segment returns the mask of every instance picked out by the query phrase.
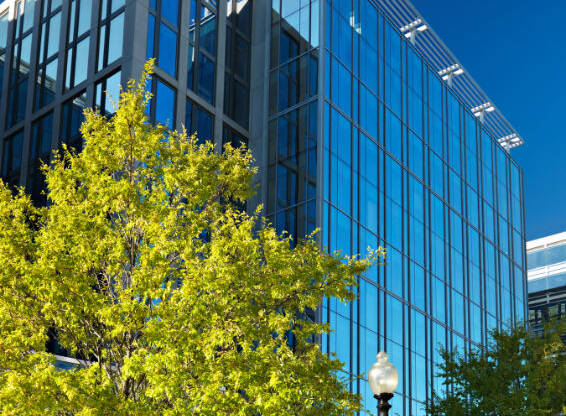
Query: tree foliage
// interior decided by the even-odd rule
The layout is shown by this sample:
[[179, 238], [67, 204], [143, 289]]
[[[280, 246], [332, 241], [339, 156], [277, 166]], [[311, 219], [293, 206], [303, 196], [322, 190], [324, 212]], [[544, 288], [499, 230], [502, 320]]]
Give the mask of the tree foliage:
[[566, 328], [565, 323], [554, 322], [547, 325], [541, 336], [533, 335], [526, 326], [522, 325], [510, 330], [496, 330], [491, 332], [491, 341], [485, 350], [477, 350], [463, 354], [441, 350], [443, 362], [439, 367], [438, 376], [444, 379], [444, 394], [434, 394], [432, 399], [427, 403], [427, 414], [437, 416], [513, 416], [520, 415], [531, 416], [556, 415], [566, 412], [566, 347], [561, 338]]
[[[48, 206], [37, 208], [21, 190], [15, 194], [0, 184], [0, 413], [6, 415], [349, 415], [359, 409], [359, 398], [346, 390], [338, 375], [343, 363], [321, 352], [314, 338], [330, 328], [309, 318], [323, 297], [353, 300], [356, 276], [384, 252], [379, 249], [363, 259], [326, 254], [313, 236], [292, 244], [290, 236], [280, 235], [261, 217], [259, 210], [249, 214], [239, 209], [252, 193], [251, 181], [256, 171], [249, 151], [228, 146], [219, 154], [210, 143], [198, 144], [197, 137], [149, 123], [144, 110], [149, 97], [144, 86], [152, 68], [149, 63], [140, 83], [131, 82], [119, 98], [115, 114], [109, 119], [94, 110], [86, 110], [81, 132], [85, 143], [83, 152], [61, 151], [45, 169]], [[78, 365], [68, 372], [56, 369], [53, 356], [44, 351], [49, 331], [55, 329], [59, 344], [78, 359]]]

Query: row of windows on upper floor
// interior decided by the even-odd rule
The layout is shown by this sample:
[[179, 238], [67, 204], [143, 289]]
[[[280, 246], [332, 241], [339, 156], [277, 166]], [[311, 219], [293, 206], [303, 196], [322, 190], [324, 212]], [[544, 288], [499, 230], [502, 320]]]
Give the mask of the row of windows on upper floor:
[[564, 243], [559, 244], [547, 247], [546, 248], [533, 251], [527, 253], [527, 269], [534, 269], [539, 267], [548, 266], [558, 263], [566, 262], [566, 244]]
[[[52, 142], [53, 126], [53, 110], [44, 115], [32, 122], [31, 142], [29, 159], [30, 170], [28, 174], [27, 186], [34, 200], [38, 203], [44, 203], [44, 197], [41, 193], [44, 186], [39, 168], [41, 160], [45, 161], [49, 159]], [[83, 145], [80, 133], [80, 125], [84, 119], [82, 113], [83, 109], [88, 105], [84, 90], [64, 103], [61, 110], [60, 141], [78, 149]], [[174, 120], [176, 95], [173, 89], [157, 77], [149, 82], [148, 90], [152, 92], [154, 97], [149, 104], [147, 111], [151, 119], [167, 125], [171, 128], [175, 127]], [[3, 155], [1, 175], [4, 180], [13, 185], [19, 184], [23, 155], [23, 129], [2, 141]], [[95, 83], [94, 105], [100, 109], [104, 114], [111, 115], [114, 111], [114, 104], [120, 93], [121, 72], [119, 70]], [[184, 125], [189, 133], [196, 131], [202, 140], [211, 140], [213, 136], [213, 116], [198, 105], [187, 98]], [[223, 143], [229, 141], [237, 146], [242, 142], [247, 143], [247, 139], [225, 125], [223, 133]]]
[[[217, 22], [217, 9], [215, 3], [204, 0], [191, 0], [187, 45], [180, 43], [179, 16], [179, 0], [168, 1], [160, 0], [153, 0], [150, 6], [148, 21], [147, 58], [156, 57], [158, 66], [172, 77], [177, 78], [179, 63], [179, 47], [188, 47], [187, 88], [194, 91], [214, 106], [216, 85]], [[249, 108], [251, 2], [227, 2], [226, 21], [224, 93], [224, 113], [245, 128], [248, 128]]]
[[[431, 149], [431, 166], [444, 165], [457, 175], [462, 175], [470, 186], [477, 191], [480, 176], [478, 172], [483, 171], [484, 187], [488, 201], [493, 204], [492, 189], [495, 184], [496, 191], [503, 195], [509, 188], [514, 198], [521, 199], [520, 169], [508, 157], [503, 149], [498, 145], [494, 145], [490, 137], [483, 129], [476, 131], [476, 121], [470, 116], [462, 118], [462, 133], [456, 134], [444, 127], [441, 120], [431, 115], [430, 122], [424, 117], [431, 132], [428, 136], [421, 133], [416, 134], [410, 122], [408, 127], [389, 109], [371, 94], [360, 96], [360, 115], [350, 113], [344, 120], [354, 117], [361, 128], [371, 137], [381, 142], [399, 161], [410, 162], [417, 173], [425, 168], [422, 158], [426, 154], [423, 149]], [[298, 60], [288, 64], [285, 68], [301, 68], [301, 76], [289, 78], [287, 69], [280, 69], [278, 78], [276, 73], [272, 71], [270, 84], [271, 96], [270, 100], [272, 113], [276, 111], [276, 103], [283, 104], [279, 108], [285, 109], [316, 94], [316, 82], [317, 70], [316, 59], [311, 55], [303, 55], [301, 65]], [[334, 76], [335, 91], [348, 91], [347, 81]], [[419, 119], [423, 122], [422, 112], [426, 110], [420, 100]], [[342, 110], [340, 97], [336, 97], [332, 94], [332, 98]], [[309, 85], [315, 85], [311, 92], [307, 86], [309, 78], [313, 80]], [[502, 214], [506, 215], [507, 205], [501, 205]], [[347, 133], [343, 132], [341, 141], [346, 142]], [[420, 138], [429, 136], [426, 146]], [[350, 155], [351, 151], [337, 152], [341, 155]], [[315, 69], [307, 71], [308, 66]], [[410, 138], [407, 145], [407, 134]], [[493, 184], [494, 177], [498, 180]], [[278, 119], [283, 120], [284, 115]]]
[[[338, 11], [332, 11], [328, 1], [328, 13], [335, 17], [326, 17], [330, 35], [326, 43], [336, 57], [331, 60], [327, 52], [327, 73], [332, 75], [326, 77], [326, 95], [330, 97], [331, 85], [335, 86], [333, 99], [348, 115], [357, 114], [358, 90], [360, 97], [360, 117], [370, 135], [377, 132], [375, 126], [370, 123], [375, 120], [374, 104], [379, 98], [408, 124], [420, 138], [427, 126], [422, 114], [428, 108], [432, 114], [444, 121], [444, 136], [464, 136], [464, 117], [469, 121], [468, 132], [475, 128], [476, 122], [472, 114], [463, 107], [449, 89], [444, 86], [440, 79], [402, 39], [401, 35], [381, 17], [375, 7], [368, 2], [361, 2], [359, 6], [338, 4]], [[288, 29], [284, 19], [280, 27], [275, 24], [272, 29], [272, 66], [280, 66], [278, 73], [272, 74], [271, 91], [275, 90], [279, 78], [279, 99], [272, 93], [271, 112], [281, 111], [307, 98], [307, 81], [317, 77], [304, 73], [305, 65], [298, 64], [305, 59], [296, 60], [305, 50], [300, 48], [301, 35]], [[431, 126], [431, 144], [440, 155], [449, 150], [442, 140], [443, 124], [434, 122]], [[354, 12], [363, 15], [363, 27], [368, 27], [367, 31], [359, 30], [348, 21]], [[365, 53], [353, 54], [357, 49], [351, 47], [352, 37], [364, 39], [368, 42], [362, 49]], [[499, 145], [495, 144], [498, 158], [509, 158]], [[291, 3], [283, 16], [299, 11]], [[469, 140], [468, 151], [476, 152], [475, 142]], [[482, 133], [491, 144], [492, 140], [482, 127]], [[349, 10], [348, 18], [341, 15], [340, 11]], [[354, 80], [360, 80], [359, 88], [357, 82], [351, 87], [352, 74]], [[485, 164], [491, 167], [490, 159], [485, 158]], [[424, 109], [422, 97], [428, 97]], [[279, 57], [279, 63], [273, 57]], [[406, 99], [401, 97], [409, 98], [407, 106]]]
[[[359, 6], [348, 1], [334, 2], [332, 9], [328, 0], [328, 12], [333, 18], [327, 17], [327, 46], [337, 58], [333, 63], [338, 62], [360, 79], [364, 86], [380, 98], [389, 92], [385, 102], [393, 111], [400, 115], [406, 110], [401, 108], [401, 103], [405, 101], [397, 92], [401, 92], [401, 83], [408, 92], [409, 101], [408, 110], [416, 120], [414, 129], [418, 134], [421, 130], [418, 111], [411, 107], [411, 101], [420, 107], [417, 98], [425, 97], [426, 105], [430, 107], [431, 111], [443, 117], [449, 128], [458, 134], [461, 123], [457, 119], [466, 116], [473, 120], [473, 115], [444, 84], [436, 73], [432, 71], [404, 37], [382, 17], [380, 12], [369, 2], [360, 2]], [[348, 21], [353, 16], [354, 22], [359, 20], [354, 16], [360, 16], [360, 26], [353, 25]], [[501, 153], [505, 153], [493, 139]], [[358, 45], [362, 53], [356, 54]], [[346, 18], [343, 13], [350, 10]], [[386, 81], [382, 81], [383, 73]]]
[[[72, 0], [64, 5], [62, 1], [50, 0], [43, 0], [41, 4], [40, 25], [35, 31], [25, 23], [29, 16], [33, 16], [35, 2], [27, 0], [25, 12], [17, 20], [14, 26], [11, 57], [12, 65], [8, 94], [7, 128], [11, 127], [25, 118], [29, 84], [35, 84], [32, 111], [39, 110], [52, 102], [57, 92], [60, 54], [59, 49], [59, 38], [66, 36], [65, 49], [63, 53], [64, 77], [64, 92], [82, 84], [87, 78], [90, 66], [95, 67], [96, 73], [111, 64], [122, 56], [124, 17], [124, 0], [107, 0], [102, 2], [99, 9], [97, 55], [89, 62], [91, 16], [95, 4], [90, 0]], [[61, 25], [62, 7], [69, 7], [69, 25]], [[32, 36], [39, 36], [39, 46], [36, 57], [32, 57]], [[6, 36], [0, 34], [0, 39], [7, 39], [9, 24], [0, 27]], [[29, 78], [34, 72], [36, 77], [35, 83]]]
[[[476, 228], [482, 230], [491, 241], [496, 241], [497, 229], [503, 250], [508, 253], [507, 229], [511, 232], [511, 225], [516, 230], [511, 233], [516, 241], [522, 230], [522, 211], [521, 200], [508, 192], [500, 185], [494, 188], [490, 174], [484, 169], [483, 192], [478, 193], [478, 188], [471, 185], [430, 152], [430, 163], [426, 145], [413, 135], [411, 145], [411, 155], [421, 155], [411, 159], [407, 165], [401, 164], [389, 153], [368, 137], [354, 130], [353, 140], [348, 141], [343, 137], [349, 137], [351, 127], [345, 118], [333, 108], [332, 115], [335, 127], [342, 120], [347, 127], [346, 132], [339, 128], [332, 129], [332, 134], [327, 140], [325, 163], [325, 195], [329, 196], [330, 188], [339, 207], [349, 215], [357, 211], [358, 201], [357, 182], [362, 188], [359, 195], [360, 217], [371, 229], [375, 228], [376, 215], [371, 216], [378, 199], [378, 190], [399, 207], [407, 205], [405, 209], [422, 223], [424, 209], [423, 202], [431, 196], [446, 200], [445, 204], [465, 219]], [[317, 101], [286, 113], [277, 119], [271, 121], [269, 126], [270, 166], [270, 186], [276, 190], [267, 201], [268, 213], [274, 212], [276, 200], [278, 211], [314, 197], [316, 185], [316, 123]], [[410, 189], [405, 192], [403, 184], [408, 180]], [[468, 175], [472, 172], [467, 162]], [[418, 153], [413, 147], [420, 145]], [[482, 171], [476, 171], [475, 175], [481, 175]]]
[[[249, 30], [249, 8], [240, 8], [238, 13], [228, 19], [228, 23], [239, 29], [232, 38], [230, 26], [227, 35], [227, 40], [232, 47], [227, 47], [227, 64], [225, 94], [225, 112], [232, 117], [243, 126], [247, 128], [249, 108], [249, 40], [241, 35], [241, 30]], [[53, 101], [57, 84], [58, 62], [57, 50], [62, 29], [61, 24], [62, 2], [44, 0], [42, 17], [40, 49], [38, 59], [38, 85], [35, 97], [34, 111]], [[71, 0], [70, 5], [70, 20], [65, 61], [65, 88], [72, 88], [86, 80], [89, 59], [90, 37], [90, 18], [93, 5], [91, 0]], [[124, 0], [114, 0], [103, 4], [100, 18], [101, 26], [99, 30], [98, 56], [96, 67], [98, 71], [122, 56], [123, 21], [123, 13], [119, 12]], [[11, 86], [10, 97], [11, 102], [8, 125], [11, 126], [23, 119], [25, 114], [29, 69], [32, 61], [31, 52], [32, 37], [31, 26], [23, 23], [20, 27], [29, 31], [16, 38], [14, 52], [15, 73], [19, 81]], [[204, 53], [198, 52], [199, 60], [198, 66], [193, 64], [197, 55], [194, 45], [190, 45], [188, 77], [189, 87], [196, 90], [211, 103], [214, 95], [214, 62]], [[213, 51], [216, 46], [215, 38], [216, 30], [214, 15], [211, 10], [211, 2], [204, 1], [200, 5], [207, 29], [199, 37], [203, 50]], [[170, 60], [177, 61], [177, 55], [170, 48], [176, 49], [176, 39], [172, 43], [169, 34], [170, 27], [163, 24], [152, 33], [165, 46], [160, 50]], [[171, 19], [171, 11], [176, 9], [170, 6], [177, 2], [164, 2], [164, 19]], [[8, 24], [0, 26], [0, 42], [7, 38]], [[24, 19], [33, 14], [33, 7], [28, 6], [27, 11], [20, 19]], [[148, 37], [148, 57], [153, 44], [153, 36]], [[150, 30], [155, 17], [150, 12]], [[167, 60], [162, 60], [164, 70], [168, 69]], [[192, 0], [191, 10], [196, 10], [196, 1]], [[0, 21], [5, 22], [6, 14]]]
[[[379, 140], [387, 132], [382, 129], [389, 123], [402, 121], [407, 125], [409, 132], [424, 140], [433, 149], [436, 154], [444, 158], [457, 173], [462, 172], [462, 160], [466, 154], [478, 155], [483, 166], [495, 173], [495, 178], [513, 191], [518, 196], [520, 188], [520, 169], [512, 161], [509, 156], [500, 145], [496, 144], [483, 127], [472, 115], [466, 112], [460, 104], [441, 84], [436, 77], [430, 77], [426, 84], [429, 91], [435, 90], [441, 109], [447, 109], [436, 114], [432, 99], [425, 100], [407, 90], [407, 84], [399, 81], [395, 88], [385, 82], [384, 93], [379, 98], [362, 84], [334, 58], [327, 54], [327, 63], [331, 62], [330, 81], [326, 83], [326, 95], [350, 118], [359, 124], [370, 136]], [[510, 167], [513, 186], [508, 185]], [[392, 149], [396, 150], [394, 146], [400, 142], [391, 139]], [[402, 97], [408, 98], [408, 102], [401, 107]], [[395, 134], [395, 125], [390, 125]], [[380, 118], [386, 119], [379, 123]]]

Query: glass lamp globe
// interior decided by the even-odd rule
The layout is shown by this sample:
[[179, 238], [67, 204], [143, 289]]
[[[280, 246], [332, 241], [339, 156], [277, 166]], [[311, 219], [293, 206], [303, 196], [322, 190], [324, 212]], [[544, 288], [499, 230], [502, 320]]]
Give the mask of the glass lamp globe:
[[372, 391], [374, 395], [379, 395], [385, 393], [393, 394], [395, 391], [398, 384], [398, 372], [392, 363], [388, 362], [388, 354], [381, 350], [377, 355], [377, 362], [373, 364], [368, 374], [368, 380]]

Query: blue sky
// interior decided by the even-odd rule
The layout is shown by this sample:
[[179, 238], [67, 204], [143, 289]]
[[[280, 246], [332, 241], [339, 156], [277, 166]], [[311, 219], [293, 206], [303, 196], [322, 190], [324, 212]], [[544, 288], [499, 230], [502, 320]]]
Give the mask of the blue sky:
[[563, 20], [566, 15], [566, 1], [498, 0], [465, 1], [433, 0], [411, 0], [414, 5], [524, 139], [524, 145], [511, 151], [511, 155], [524, 169], [527, 240], [566, 230], [566, 128], [566, 51]]

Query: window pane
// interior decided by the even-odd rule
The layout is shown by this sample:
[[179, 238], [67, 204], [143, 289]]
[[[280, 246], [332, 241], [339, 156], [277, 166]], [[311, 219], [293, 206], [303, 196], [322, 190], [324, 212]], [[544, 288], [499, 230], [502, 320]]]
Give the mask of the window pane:
[[84, 120], [83, 110], [86, 106], [86, 103], [83, 97], [78, 97], [63, 104], [62, 113], [61, 140], [70, 146], [79, 149], [81, 144], [80, 126]]
[[86, 32], [86, 31], [90, 29], [92, 8], [92, 0], [81, 0], [80, 3], [79, 15], [78, 32], [79, 36]]
[[179, 4], [179, 0], [161, 0], [161, 10], [162, 16], [170, 22], [176, 25], [178, 24]]
[[7, 12], [0, 16], [0, 55], [4, 53], [4, 49], [6, 48], [7, 44], [8, 29], [9, 25], [8, 12]]
[[28, 30], [32, 27], [33, 24], [34, 14], [35, 5], [36, 1], [34, 0], [25, 0], [25, 3], [23, 19], [23, 30], [24, 32]]
[[95, 96], [95, 103], [101, 110], [104, 114], [109, 115], [115, 112], [113, 102], [118, 101], [120, 94], [120, 90], [121, 72], [119, 71], [96, 85]]
[[236, 75], [237, 75], [244, 80], [247, 81], [249, 76], [249, 45], [247, 41], [246, 41], [238, 35], [236, 35], [235, 71]]
[[201, 53], [199, 56], [198, 81], [198, 93], [210, 102], [213, 103], [214, 91], [214, 63], [207, 57]]
[[159, 49], [159, 57], [158, 62], [160, 67], [170, 74], [174, 78], [176, 75], [177, 42], [177, 34], [173, 31], [163, 23], [160, 24]]
[[189, 44], [188, 53], [188, 66], [187, 83], [187, 87], [192, 90], [194, 88], [193, 86], [195, 63], [195, 56], [196, 50], [193, 46]]
[[198, 137], [200, 142], [209, 141], [213, 141], [213, 132], [212, 134], [213, 128], [212, 117], [206, 112], [200, 108], [197, 108], [196, 118], [197, 126]]
[[124, 21], [124, 14], [122, 13], [110, 22], [110, 29], [108, 51], [108, 58], [107, 63], [109, 64], [113, 62], [122, 56], [123, 33]]
[[149, 13], [148, 16], [148, 23], [147, 38], [146, 55], [147, 59], [155, 57], [154, 43], [155, 31], [155, 18], [153, 14]]
[[51, 18], [50, 23], [47, 53], [47, 57], [51, 56], [58, 51], [59, 47], [59, 37], [61, 29], [61, 11]]
[[200, 43], [201, 47], [215, 57], [216, 49], [216, 16], [207, 9], [203, 7], [203, 17], [201, 18], [200, 35]]
[[156, 103], [155, 116], [155, 120], [166, 125], [172, 129], [174, 125], [175, 94], [173, 89], [168, 86], [159, 80], [157, 80]]
[[19, 177], [21, 162], [22, 151], [23, 133], [21, 130], [20, 132], [5, 140], [3, 144], [3, 153], [2, 176], [5, 181], [13, 185], [17, 184], [19, 181]]
[[187, 99], [186, 103], [185, 122], [185, 127], [189, 135], [193, 133], [192, 122], [192, 111], [193, 105], [191, 101]]
[[77, 85], [87, 79], [88, 62], [89, 50], [89, 36], [77, 44], [76, 51], [76, 62], [74, 78], [74, 85]]

